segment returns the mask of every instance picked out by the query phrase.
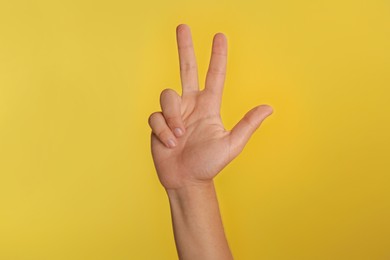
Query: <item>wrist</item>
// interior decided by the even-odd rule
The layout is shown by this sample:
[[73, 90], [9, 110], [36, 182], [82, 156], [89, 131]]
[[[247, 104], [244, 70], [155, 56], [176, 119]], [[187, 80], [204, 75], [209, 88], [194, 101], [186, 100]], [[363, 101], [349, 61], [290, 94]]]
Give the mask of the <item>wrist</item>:
[[177, 199], [184, 200], [194, 198], [200, 195], [204, 195], [208, 193], [216, 191], [215, 190], [214, 183], [212, 179], [211, 180], [196, 182], [186, 183], [186, 184], [176, 188], [167, 188], [165, 189], [170, 200], [179, 200]]

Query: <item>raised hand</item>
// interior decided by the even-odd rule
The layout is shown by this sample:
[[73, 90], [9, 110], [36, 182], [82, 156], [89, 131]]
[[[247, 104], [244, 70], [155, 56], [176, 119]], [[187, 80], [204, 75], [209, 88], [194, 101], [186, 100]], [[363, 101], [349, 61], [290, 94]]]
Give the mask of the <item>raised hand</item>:
[[226, 72], [227, 60], [227, 40], [224, 34], [218, 33], [214, 36], [212, 48], [212, 52], [204, 89], [199, 89], [197, 65], [192, 40], [190, 29], [187, 25], [181, 24], [176, 29], [178, 50], [179, 54], [182, 91], [181, 96], [172, 89], [165, 89], [160, 95], [161, 112], [152, 113], [149, 118], [149, 124], [152, 129], [151, 144], [153, 159], [161, 183], [167, 189], [178, 189], [187, 185], [192, 185], [211, 181], [221, 170], [241, 152], [251, 136], [260, 125], [265, 118], [272, 114], [272, 108], [267, 105], [261, 105], [252, 109], [236, 124], [232, 130], [226, 130], [223, 125], [220, 114], [221, 102]]

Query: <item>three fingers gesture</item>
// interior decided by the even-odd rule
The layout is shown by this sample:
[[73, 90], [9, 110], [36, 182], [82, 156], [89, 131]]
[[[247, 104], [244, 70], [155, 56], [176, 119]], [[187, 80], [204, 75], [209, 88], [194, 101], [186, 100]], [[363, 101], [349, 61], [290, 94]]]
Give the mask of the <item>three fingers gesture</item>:
[[149, 118], [149, 124], [152, 130], [151, 141], [153, 159], [160, 181], [166, 189], [176, 189], [191, 184], [210, 181], [232, 160], [240, 153], [252, 135], [266, 117], [272, 114], [272, 108], [267, 105], [261, 105], [252, 109], [236, 124], [232, 130], [225, 130], [220, 115], [221, 102], [226, 72], [227, 60], [227, 40], [225, 35], [221, 33], [215, 34], [212, 47], [212, 52], [204, 89], [200, 91], [199, 87], [197, 66], [190, 29], [187, 25], [181, 24], [176, 29], [177, 41], [180, 63], [180, 72], [182, 88], [181, 96], [172, 89], [165, 89], [160, 95], [161, 112], [152, 113]]

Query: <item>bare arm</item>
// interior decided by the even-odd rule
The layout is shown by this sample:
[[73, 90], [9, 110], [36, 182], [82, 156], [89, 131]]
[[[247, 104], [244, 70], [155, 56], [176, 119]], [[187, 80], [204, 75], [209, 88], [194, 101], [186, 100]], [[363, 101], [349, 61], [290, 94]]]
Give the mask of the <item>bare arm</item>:
[[168, 190], [168, 194], [171, 208], [172, 219], [177, 249], [180, 259], [216, 259], [233, 259], [226, 240], [220, 214], [215, 190], [213, 182], [209, 182], [201, 185], [189, 186], [176, 190]]
[[182, 87], [181, 97], [173, 89], [166, 89], [161, 93], [160, 102], [162, 111], [153, 113], [149, 118], [149, 124], [152, 129], [151, 142], [153, 159], [159, 179], [167, 192], [171, 208], [173, 227], [178, 254], [180, 259], [185, 260], [199, 259], [206, 260], [233, 259], [224, 232], [213, 180], [220, 171], [241, 152], [251, 136], [260, 125], [265, 118], [272, 114], [272, 108], [267, 105], [261, 105], [250, 110], [230, 131], [224, 128], [220, 115], [220, 109], [227, 62], [227, 40], [225, 35], [221, 33], [215, 34], [213, 41], [212, 52], [204, 90], [199, 90], [197, 67], [190, 29], [187, 25], [183, 24], [177, 27], [177, 40], [180, 62], [180, 72]]

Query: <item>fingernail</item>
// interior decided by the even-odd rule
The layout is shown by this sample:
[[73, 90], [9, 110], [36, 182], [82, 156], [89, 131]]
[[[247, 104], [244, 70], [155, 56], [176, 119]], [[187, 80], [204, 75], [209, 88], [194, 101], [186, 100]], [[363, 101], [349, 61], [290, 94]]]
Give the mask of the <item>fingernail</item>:
[[175, 147], [176, 145], [175, 141], [173, 139], [169, 139], [168, 142], [168, 146], [171, 148]]
[[175, 135], [178, 137], [182, 136], [183, 134], [183, 132], [181, 128], [175, 128], [174, 131]]

